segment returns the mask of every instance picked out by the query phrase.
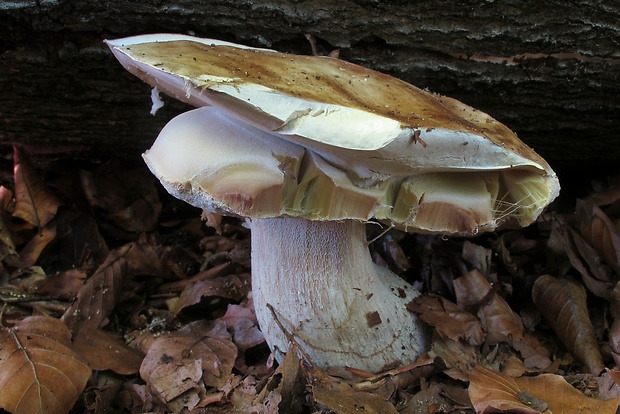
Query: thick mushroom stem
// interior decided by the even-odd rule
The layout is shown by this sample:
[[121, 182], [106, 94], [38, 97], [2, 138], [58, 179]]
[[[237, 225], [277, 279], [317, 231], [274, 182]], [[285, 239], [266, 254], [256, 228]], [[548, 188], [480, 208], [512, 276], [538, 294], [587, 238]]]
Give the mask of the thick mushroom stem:
[[365, 224], [356, 220], [328, 221], [312, 221], [299, 218], [252, 219], [252, 279], [254, 303], [258, 320], [269, 345], [279, 358], [290, 348], [289, 338], [294, 338], [303, 352], [318, 366], [348, 366], [374, 372], [395, 361], [410, 363], [427, 350], [428, 338], [422, 323], [404, 307], [419, 293], [403, 280], [388, 270], [373, 264], [366, 241]]

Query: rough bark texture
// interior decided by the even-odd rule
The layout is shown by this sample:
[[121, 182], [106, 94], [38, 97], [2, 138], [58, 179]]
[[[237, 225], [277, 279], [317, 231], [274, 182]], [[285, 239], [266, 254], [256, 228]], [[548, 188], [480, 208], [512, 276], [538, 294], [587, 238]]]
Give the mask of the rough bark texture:
[[438, 93], [452, 96], [487, 112], [516, 131], [523, 140], [534, 147], [558, 169], [581, 161], [583, 169], [614, 163], [620, 157], [618, 128], [620, 124], [620, 6], [617, 2], [589, 0], [575, 4], [563, 1], [532, 2], [506, 1], [433, 1], [321, 0], [315, 1], [219, 0], [199, 1], [181, 0], [108, 1], [42, 0], [14, 2], [0, 1], [0, 144], [22, 143], [40, 155], [77, 158], [93, 155], [103, 158], [110, 156], [135, 157], [150, 144], [163, 124], [185, 106], [172, 102], [154, 118], [150, 114], [149, 88], [124, 71], [102, 44], [103, 39], [152, 32], [177, 32], [217, 38], [290, 52], [311, 53], [304, 33], [316, 36], [322, 54], [339, 47], [342, 58], [386, 72]]

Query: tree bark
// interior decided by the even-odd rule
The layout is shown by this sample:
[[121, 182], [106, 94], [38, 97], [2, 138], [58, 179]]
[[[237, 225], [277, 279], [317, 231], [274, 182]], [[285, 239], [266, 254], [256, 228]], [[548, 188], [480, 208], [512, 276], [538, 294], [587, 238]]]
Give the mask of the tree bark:
[[616, 163], [620, 155], [620, 109], [620, 5], [610, 0], [586, 0], [577, 4], [561, 1], [531, 2], [503, 1], [427, 1], [329, 0], [307, 1], [228, 0], [190, 1], [145, 0], [138, 2], [120, 1], [41, 0], [0, 3], [0, 141], [3, 153], [12, 144], [21, 144], [41, 159], [105, 157], [135, 158], [152, 142], [165, 122], [187, 107], [172, 101], [154, 117], [150, 115], [149, 88], [123, 70], [102, 43], [103, 39], [153, 32], [187, 33], [302, 54], [312, 52], [304, 33], [315, 35], [321, 54], [339, 48], [341, 58], [397, 76], [415, 85], [453, 97], [482, 110], [508, 125], [559, 170], [579, 164], [580, 172]]

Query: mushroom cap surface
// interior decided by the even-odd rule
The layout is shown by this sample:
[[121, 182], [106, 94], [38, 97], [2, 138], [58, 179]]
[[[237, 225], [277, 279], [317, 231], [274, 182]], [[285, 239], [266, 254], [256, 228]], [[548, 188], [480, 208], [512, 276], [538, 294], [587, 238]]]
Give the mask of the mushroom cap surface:
[[[354, 213], [355, 208], [334, 207], [332, 202], [318, 201], [319, 207], [309, 213], [286, 208], [279, 209], [286, 215], [306, 216], [311, 219], [337, 220], [347, 218], [367, 220], [374, 216], [402, 228], [432, 232], [470, 234], [494, 229], [504, 221], [528, 225], [559, 192], [559, 181], [548, 164], [504, 125], [484, 113], [455, 100], [425, 91], [390, 76], [334, 58], [292, 55], [213, 40], [180, 35], [161, 34], [131, 37], [107, 42], [114, 54], [128, 70], [165, 93], [196, 106], [213, 105], [245, 123], [272, 134], [274, 138], [297, 144], [305, 150], [303, 160], [296, 160], [303, 174], [294, 176], [299, 187], [303, 184], [302, 176], [310, 171], [320, 171], [319, 176], [339, 188], [374, 199], [373, 206]], [[238, 215], [253, 215], [237, 210]], [[354, 196], [352, 203], [361, 203]]]

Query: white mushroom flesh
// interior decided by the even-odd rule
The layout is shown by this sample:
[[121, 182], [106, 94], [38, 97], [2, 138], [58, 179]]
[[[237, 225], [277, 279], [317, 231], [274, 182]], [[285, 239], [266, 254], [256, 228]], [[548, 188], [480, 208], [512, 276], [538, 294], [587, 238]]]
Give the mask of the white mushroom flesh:
[[374, 218], [403, 230], [450, 234], [471, 235], [493, 230], [503, 224], [526, 226], [559, 194], [559, 182], [551, 167], [508, 128], [487, 115], [453, 99], [435, 95], [391, 77], [338, 59], [290, 55], [218, 41], [161, 33], [106, 42], [124, 67], [151, 85], [180, 100], [203, 108], [181, 115], [170, 122], [143, 158], [170, 193], [208, 211], [249, 218], [252, 229], [252, 274], [257, 317], [272, 349], [286, 353], [292, 339], [312, 361], [322, 366], [347, 365], [374, 371], [396, 360], [406, 364], [426, 350], [427, 338], [419, 321], [404, 307], [417, 293], [395, 275], [371, 263], [364, 235], [364, 223]]

